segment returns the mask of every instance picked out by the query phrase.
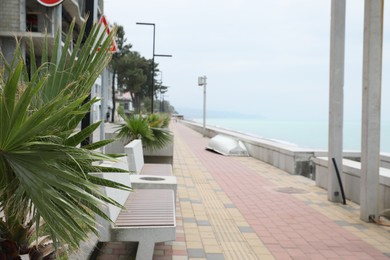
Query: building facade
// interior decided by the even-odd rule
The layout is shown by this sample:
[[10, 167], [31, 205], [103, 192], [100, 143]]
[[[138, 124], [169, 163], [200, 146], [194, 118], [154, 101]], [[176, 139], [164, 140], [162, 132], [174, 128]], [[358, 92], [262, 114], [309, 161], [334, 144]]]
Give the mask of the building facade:
[[47, 33], [49, 41], [54, 40], [54, 36], [57, 28], [61, 28], [62, 32], [66, 33], [73, 19], [75, 20], [76, 26], [74, 38], [76, 38], [80, 28], [86, 20], [87, 14], [89, 14], [89, 20], [96, 20], [103, 14], [103, 0], [65, 0], [55, 7], [49, 7], [36, 0], [0, 0], [0, 47], [3, 54], [9, 61], [12, 57], [15, 50], [15, 37], [21, 39], [21, 45], [26, 53], [28, 50], [27, 46], [30, 37], [36, 47], [36, 54], [39, 59], [40, 51], [40, 46]]
[[[53, 0], [0, 0], [0, 50], [8, 61], [12, 60], [15, 52], [16, 44], [15, 38], [18, 40], [27, 63], [28, 63], [30, 38], [34, 45], [35, 59], [39, 63], [42, 55], [41, 50], [45, 37], [48, 38], [49, 55], [52, 53], [53, 44], [56, 31], [60, 28], [64, 38], [68, 31], [70, 24], [74, 19], [75, 25], [73, 36], [75, 42], [84, 23], [87, 23], [86, 32], [92, 26], [93, 22], [98, 21], [103, 14], [103, 0], [58, 0], [59, 4], [55, 6], [48, 6], [44, 3], [58, 2]], [[110, 106], [112, 107], [111, 95], [110, 75], [104, 77], [100, 77], [95, 83], [91, 96], [106, 97], [105, 101], [94, 104], [92, 108], [91, 123], [105, 118]], [[73, 46], [70, 46], [70, 50], [58, 50], [58, 52], [67, 51], [73, 51]], [[2, 73], [2, 65], [0, 60], [0, 73]]]

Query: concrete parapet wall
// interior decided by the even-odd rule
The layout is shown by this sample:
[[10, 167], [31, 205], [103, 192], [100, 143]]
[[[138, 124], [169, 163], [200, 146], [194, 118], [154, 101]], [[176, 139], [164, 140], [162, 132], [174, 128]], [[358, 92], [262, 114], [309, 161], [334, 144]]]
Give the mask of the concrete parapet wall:
[[144, 149], [144, 157], [145, 163], [160, 163], [173, 164], [174, 144], [174, 139], [172, 136], [172, 141], [163, 148], [155, 150], [151, 150], [147, 148]]
[[[306, 149], [286, 143], [265, 139], [221, 128], [207, 126], [205, 135], [210, 138], [211, 138], [218, 134], [223, 134], [242, 141], [249, 152], [250, 156], [270, 164], [291, 174], [302, 175], [310, 178], [314, 178], [314, 172], [312, 160], [310, 159], [316, 156], [323, 156], [328, 155], [326, 151]], [[201, 124], [191, 121], [184, 120], [179, 121], [198, 132], [203, 133], [203, 127]]]
[[[346, 198], [356, 203], [360, 204], [360, 178], [361, 166], [360, 162], [354, 161], [347, 159], [343, 159], [343, 163], [342, 170], [343, 172], [341, 176], [343, 184], [345, 194]], [[390, 169], [382, 167], [380, 168], [379, 189], [381, 210], [390, 208]], [[328, 157], [318, 157], [311, 159], [315, 165], [316, 185], [317, 185], [327, 190], [328, 182]], [[389, 156], [383, 155], [382, 158], [383, 159], [382, 164], [387, 165], [388, 157]]]

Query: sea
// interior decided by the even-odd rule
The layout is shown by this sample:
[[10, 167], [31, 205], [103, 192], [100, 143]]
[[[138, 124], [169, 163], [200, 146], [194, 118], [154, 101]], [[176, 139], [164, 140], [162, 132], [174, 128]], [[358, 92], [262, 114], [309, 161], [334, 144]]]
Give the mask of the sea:
[[[279, 142], [292, 144], [300, 147], [324, 150], [328, 150], [328, 121], [280, 120], [259, 119], [247, 118], [206, 118], [206, 125], [218, 127], [259, 137]], [[343, 151], [361, 151], [361, 121], [345, 121], [343, 128]], [[390, 153], [390, 121], [386, 122], [381, 122], [381, 153]], [[203, 124], [203, 118], [194, 118], [193, 121]]]

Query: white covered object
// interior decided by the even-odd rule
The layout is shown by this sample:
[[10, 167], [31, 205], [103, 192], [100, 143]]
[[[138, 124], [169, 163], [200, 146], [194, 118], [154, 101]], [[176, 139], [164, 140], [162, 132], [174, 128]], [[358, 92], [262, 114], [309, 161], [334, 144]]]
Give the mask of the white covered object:
[[212, 150], [223, 155], [234, 156], [249, 156], [249, 155], [246, 148], [242, 142], [238, 140], [236, 140], [228, 136], [222, 135], [219, 134], [212, 138], [210, 140], [208, 144], [207, 149]]

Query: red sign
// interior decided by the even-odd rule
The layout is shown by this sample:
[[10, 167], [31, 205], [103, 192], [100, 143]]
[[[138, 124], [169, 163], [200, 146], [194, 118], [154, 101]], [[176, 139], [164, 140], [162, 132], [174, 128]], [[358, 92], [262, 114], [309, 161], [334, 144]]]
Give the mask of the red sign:
[[[100, 21], [99, 21], [103, 26], [102, 25], [101, 30], [104, 30], [107, 37], [110, 33], [110, 27], [104, 15], [100, 18]], [[114, 38], [111, 42], [111, 47], [110, 45], [109, 51], [114, 53], [118, 51], [118, 49], [115, 41]]]
[[62, 3], [64, 1], [62, 0], [37, 0], [39, 3], [47, 7], [54, 7]]

